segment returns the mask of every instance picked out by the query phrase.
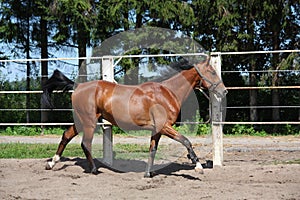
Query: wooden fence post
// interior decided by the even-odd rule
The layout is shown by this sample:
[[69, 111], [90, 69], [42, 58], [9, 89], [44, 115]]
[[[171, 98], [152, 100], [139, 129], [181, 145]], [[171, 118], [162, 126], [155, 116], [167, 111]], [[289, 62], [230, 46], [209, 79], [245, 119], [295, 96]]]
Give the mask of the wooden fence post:
[[[103, 121], [104, 125], [103, 126], [103, 162], [111, 166], [113, 163], [113, 142], [112, 127], [110, 123], [108, 121], [104, 120]], [[107, 56], [106, 58], [106, 56], [102, 58], [102, 79], [104, 80], [113, 82], [114, 80], [114, 62], [113, 57]]]
[[[215, 94], [210, 93], [211, 105], [211, 123], [212, 131], [213, 151], [213, 166], [222, 166], [223, 164], [223, 125], [214, 123], [214, 122], [218, 122], [222, 121], [222, 116], [221, 105], [222, 99], [217, 97]], [[221, 77], [221, 56], [222, 55], [218, 54], [215, 56], [211, 56], [211, 64], [215, 69], [218, 75]]]

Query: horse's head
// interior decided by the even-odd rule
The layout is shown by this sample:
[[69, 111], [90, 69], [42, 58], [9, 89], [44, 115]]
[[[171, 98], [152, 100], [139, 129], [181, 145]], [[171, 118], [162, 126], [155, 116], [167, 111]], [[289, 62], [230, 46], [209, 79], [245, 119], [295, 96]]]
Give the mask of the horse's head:
[[199, 75], [201, 79], [201, 84], [211, 92], [215, 93], [217, 96], [217, 97], [221, 98], [225, 97], [228, 92], [222, 80], [219, 76], [216, 71], [210, 64], [210, 59], [205, 60], [207, 61], [201, 62], [199, 63], [194, 66]]

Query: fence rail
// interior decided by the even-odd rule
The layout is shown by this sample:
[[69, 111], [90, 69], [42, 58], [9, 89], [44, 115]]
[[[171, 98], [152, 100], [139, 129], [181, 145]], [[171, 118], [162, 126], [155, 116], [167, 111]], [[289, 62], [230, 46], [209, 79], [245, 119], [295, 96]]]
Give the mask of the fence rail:
[[[91, 59], [100, 60], [108, 57], [108, 56], [104, 56], [96, 57], [90, 56], [92, 57], [71, 57], [53, 58], [49, 58], [45, 59], [41, 58], [23, 59], [19, 59], [1, 60], [0, 61], [5, 63], [10, 62], [28, 62], [41, 61], [39, 62], [47, 61], [51, 61], [72, 60], [86, 60]], [[280, 53], [299, 53], [300, 51], [300, 50], [274, 50], [272, 51], [254, 51], [234, 52], [211, 52], [210, 55], [216, 55], [214, 56], [223, 55], [238, 55], [255, 54], [259, 54]], [[204, 53], [189, 53], [185, 54], [163, 54], [143, 55], [129, 55], [113, 56], [109, 56], [110, 57], [119, 59], [120, 58], [134, 58], [149, 57], [153, 57], [182, 56], [208, 56], [208, 54]]]
[[[0, 91], [0, 94], [42, 94], [43, 92], [44, 91], [39, 91], [35, 90], [37, 91]], [[62, 93], [65, 91], [61, 90], [54, 90], [53, 93]], [[70, 93], [74, 92], [74, 90], [68, 90], [70, 91], [66, 91]]]
[[[226, 87], [228, 91], [229, 90], [245, 90], [262, 89], [300, 89], [300, 86], [265, 86], [259, 87], [261, 86], [253, 87], [248, 86], [244, 87]], [[27, 91], [21, 90], [23, 91], [0, 91], [0, 94], [41, 94], [44, 92], [42, 91]], [[56, 90], [52, 92], [55, 93], [62, 93], [65, 91], [61, 90]], [[71, 90], [69, 91], [66, 92], [72, 93], [75, 91], [73, 90]]]
[[[74, 124], [75, 123], [0, 123], [0, 126], [70, 126]], [[104, 125], [107, 123], [97, 123], [97, 125]]]
[[36, 108], [38, 109], [30, 108], [23, 108], [7, 109], [1, 109], [0, 107], [0, 111], [42, 111], [40, 112], [45, 111], [73, 111], [73, 109], [42, 109]]
[[265, 89], [300, 89], [300, 86], [268, 86], [258, 87], [260, 86], [255, 87], [251, 86], [252, 87], [248, 86], [246, 87], [225, 87], [229, 90], [250, 90]]
[[[55, 61], [80, 60], [92, 60], [94, 59], [99, 60], [106, 59], [108, 56], [103, 56], [101, 57], [87, 57], [65, 58], [57, 58], [39, 59], [41, 58], [24, 59], [0, 60], [0, 62], [6, 63], [11, 62], [32, 62]], [[235, 55], [258, 54], [283, 53], [299, 53], [300, 50], [280, 50], [276, 51], [257, 51], [235, 52], [211, 52], [210, 55], [220, 56], [225, 55]], [[208, 56], [208, 54], [202, 53], [191, 53], [189, 54], [167, 54], [145, 55], [131, 55], [113, 56], [109, 56], [109, 58], [118, 59], [118, 61], [123, 58], [161, 57], [163, 56], [167, 57], [176, 56]], [[252, 87], [248, 86], [246, 87], [227, 87], [228, 90], [244, 90], [277, 89], [300, 89], [300, 86], [262, 86]], [[291, 108], [299, 108], [300, 106], [296, 105], [292, 105], [290, 106], [228, 106], [227, 109], [247, 109], [256, 108], [260, 109], [265, 108], [269, 109], [274, 108], [282, 108], [286, 109]], [[212, 122], [218, 124], [279, 124], [300, 124], [299, 121], [283, 121], [279, 122]], [[70, 125], [74, 123], [0, 123], [0, 126], [30, 125], [35, 126], [41, 126], [45, 125], [49, 126], [64, 125]], [[0, 111], [8, 112], [11, 111], [38, 111], [72, 111], [72, 109], [41, 109], [29, 108], [7, 109], [1, 109], [0, 107]], [[222, 73], [245, 73], [260, 72], [264, 73], [281, 72], [294, 72], [298, 73], [300, 70], [265, 70], [267, 71], [259, 70], [253, 71], [222, 71]], [[0, 91], [0, 94], [41, 94], [43, 91]], [[53, 91], [56, 93], [60, 93], [64, 91]], [[189, 122], [192, 123], [198, 123], [196, 122]], [[72, 90], [68, 92], [73, 92]]]
[[295, 125], [300, 124], [300, 121], [281, 121], [265, 122], [240, 122], [238, 121], [234, 122], [227, 121], [223, 122], [212, 122], [212, 124], [231, 125], [239, 124], [246, 125], [250, 125], [254, 124], [259, 125], [277, 125], [275, 124], [282, 125]]

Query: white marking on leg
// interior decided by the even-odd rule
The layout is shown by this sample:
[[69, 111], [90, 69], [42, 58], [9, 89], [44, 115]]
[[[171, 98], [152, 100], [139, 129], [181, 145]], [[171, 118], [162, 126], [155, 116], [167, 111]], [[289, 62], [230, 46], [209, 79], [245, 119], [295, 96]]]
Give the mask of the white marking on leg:
[[60, 156], [58, 155], [53, 155], [55, 156], [51, 159], [55, 162], [59, 162], [60, 160]]
[[197, 162], [196, 164], [195, 171], [202, 174], [204, 173], [203, 168], [200, 162]]
[[60, 161], [60, 156], [58, 155], [54, 155], [51, 161], [49, 161], [47, 167], [48, 169], [52, 169], [55, 165], [56, 163]]

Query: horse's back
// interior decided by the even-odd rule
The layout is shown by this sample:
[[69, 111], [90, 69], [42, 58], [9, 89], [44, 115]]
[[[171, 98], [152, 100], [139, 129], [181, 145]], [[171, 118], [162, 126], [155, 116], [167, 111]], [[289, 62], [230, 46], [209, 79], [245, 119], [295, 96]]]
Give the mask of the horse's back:
[[98, 96], [99, 91], [103, 91], [103, 88], [107, 88], [105, 89], [108, 90], [113, 87], [114, 83], [106, 82], [108, 81], [104, 81], [100, 80], [102, 81], [92, 81], [78, 84], [78, 85], [72, 95], [72, 104], [74, 111], [74, 113], [81, 123], [88, 124], [86, 125], [92, 126], [95, 122], [99, 116], [97, 105], [98, 101], [99, 101]]
[[138, 85], [126, 85], [118, 84], [101, 80], [99, 81], [93, 81], [79, 84], [72, 96], [72, 101], [74, 110], [77, 115], [83, 118], [81, 121], [91, 123], [100, 116], [109, 121], [113, 124], [121, 127], [125, 129], [135, 129], [139, 127], [143, 129], [151, 129], [157, 122], [154, 121], [153, 117], [163, 118], [163, 122], [176, 120], [179, 109], [177, 102], [174, 102], [175, 99], [171, 91], [170, 91], [160, 83], [154, 82], [149, 82]]

